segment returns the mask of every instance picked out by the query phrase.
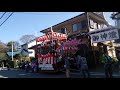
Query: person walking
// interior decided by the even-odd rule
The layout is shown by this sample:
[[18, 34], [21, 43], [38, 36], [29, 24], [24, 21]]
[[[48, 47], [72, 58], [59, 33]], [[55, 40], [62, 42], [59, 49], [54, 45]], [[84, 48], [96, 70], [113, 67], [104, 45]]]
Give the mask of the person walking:
[[6, 65], [8, 70], [10, 70], [10, 67], [8, 61]]
[[103, 52], [102, 63], [104, 63], [105, 74], [106, 78], [113, 78], [113, 63], [114, 63], [113, 59], [109, 56], [107, 52], [105, 52], [104, 54]]
[[87, 75], [87, 77], [90, 78], [90, 74], [88, 68], [87, 62], [86, 59], [82, 53], [81, 55], [77, 55], [78, 65], [80, 71], [83, 75], [84, 78], [86, 78], [86, 73]]
[[70, 60], [69, 62], [70, 58], [66, 56], [65, 57], [65, 63], [66, 73], [66, 77], [69, 78], [70, 78]]
[[25, 72], [29, 72], [29, 66], [30, 68], [29, 61], [26, 61], [25, 66]]
[[25, 61], [22, 60], [21, 65], [22, 70], [26, 69], [25, 68]]

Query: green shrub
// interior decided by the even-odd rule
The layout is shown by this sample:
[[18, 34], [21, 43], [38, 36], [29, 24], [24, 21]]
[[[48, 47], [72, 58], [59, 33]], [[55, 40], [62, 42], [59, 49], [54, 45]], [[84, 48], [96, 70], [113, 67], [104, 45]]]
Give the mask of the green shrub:
[[13, 62], [15, 61], [9, 61], [9, 64], [10, 68], [14, 68], [15, 63]]
[[33, 57], [29, 60], [31, 61], [35, 61], [37, 59]]

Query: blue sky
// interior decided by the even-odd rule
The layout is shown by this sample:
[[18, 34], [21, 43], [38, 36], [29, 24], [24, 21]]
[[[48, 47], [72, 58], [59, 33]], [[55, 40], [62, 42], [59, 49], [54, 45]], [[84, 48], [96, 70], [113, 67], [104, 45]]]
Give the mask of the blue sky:
[[[6, 43], [12, 40], [15, 41], [19, 41], [20, 38], [24, 35], [33, 35], [40, 36], [43, 34], [38, 32], [51, 26], [56, 24], [73, 17], [82, 13], [84, 12], [15, 12], [0, 28], [0, 40], [5, 43]], [[108, 22], [112, 25], [114, 25], [114, 21], [110, 18], [110, 16], [112, 12], [104, 12], [105, 17]], [[0, 24], [2, 23], [5, 18], [6, 20], [7, 15], [11, 12], [7, 12], [6, 15], [6, 17], [3, 17], [3, 21], [1, 18], [0, 23]], [[1, 11], [0, 16], [4, 13], [2, 12]]]

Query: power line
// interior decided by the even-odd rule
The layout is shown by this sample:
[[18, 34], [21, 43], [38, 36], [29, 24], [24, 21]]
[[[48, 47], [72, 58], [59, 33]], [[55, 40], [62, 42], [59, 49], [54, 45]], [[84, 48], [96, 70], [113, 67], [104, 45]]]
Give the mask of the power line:
[[38, 15], [57, 15], [64, 14], [68, 14], [72, 12], [60, 13], [58, 13], [54, 14], [56, 13], [52, 14], [47, 14], [49, 13], [44, 14], [32, 13], [19, 12], [17, 13], [25, 14]]
[[2, 16], [1, 15], [0, 19], [2, 19], [6, 12], [4, 12]]
[[14, 12], [12, 12], [5, 20], [2, 24], [0, 24], [1, 27], [10, 17], [10, 15], [11, 17]]

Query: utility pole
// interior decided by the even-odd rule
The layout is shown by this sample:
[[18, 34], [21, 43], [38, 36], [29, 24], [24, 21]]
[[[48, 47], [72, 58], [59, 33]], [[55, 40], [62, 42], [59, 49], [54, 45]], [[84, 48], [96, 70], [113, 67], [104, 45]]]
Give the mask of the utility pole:
[[12, 42], [12, 62], [13, 60], [13, 40]]

